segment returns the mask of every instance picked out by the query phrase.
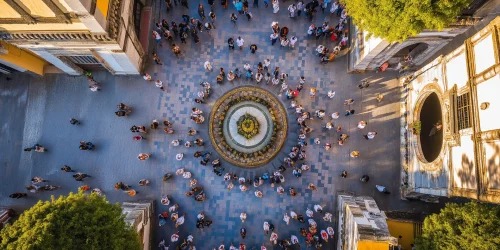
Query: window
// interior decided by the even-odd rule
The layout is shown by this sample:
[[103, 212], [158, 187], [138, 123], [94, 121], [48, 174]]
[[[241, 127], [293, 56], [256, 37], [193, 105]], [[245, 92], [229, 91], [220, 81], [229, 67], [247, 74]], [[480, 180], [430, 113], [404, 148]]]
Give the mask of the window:
[[466, 93], [457, 97], [457, 108], [458, 128], [460, 130], [472, 127], [471, 126], [470, 111], [470, 93]]

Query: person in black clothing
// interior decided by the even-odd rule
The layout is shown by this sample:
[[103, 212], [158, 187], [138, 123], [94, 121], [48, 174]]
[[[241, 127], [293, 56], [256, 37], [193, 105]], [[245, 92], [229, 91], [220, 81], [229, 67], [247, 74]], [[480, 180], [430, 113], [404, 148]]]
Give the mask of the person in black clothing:
[[202, 20], [203, 21], [204, 21], [206, 17], [205, 16], [204, 9], [202, 4], [199, 4], [198, 11], [198, 13], [200, 17]]
[[171, 8], [172, 10], [172, 0], [165, 0], [166, 4], [166, 11], [169, 12], [170, 10]]
[[70, 119], [70, 123], [73, 125], [79, 125], [80, 123], [77, 119], [71, 118]]
[[24, 193], [16, 192], [18, 193], [14, 193], [8, 196], [11, 198], [19, 199], [20, 198], [26, 197], [27, 195], [28, 194]]
[[186, 32], [182, 31], [180, 34], [181, 43], [182, 43], [186, 44], [186, 40], [187, 36], [188, 36]]
[[176, 36], [178, 33], [177, 24], [173, 21], [171, 22], [172, 30]]
[[199, 43], [200, 41], [199, 37], [198, 37], [196, 29], [192, 29], [192, 36], [195, 43]]
[[198, 31], [202, 32], [202, 30], [204, 26], [202, 22], [198, 20], [197, 21], [197, 25], [196, 23]]
[[165, 19], [162, 19], [162, 25], [163, 29], [168, 30], [170, 30], [170, 27], [168, 23]]
[[181, 5], [189, 9], [188, 5], [188, 1], [186, 0], [180, 0]]
[[72, 170], [70, 166], [66, 165], [64, 165], [61, 169], [62, 171], [67, 172], [74, 172], [74, 170]]
[[183, 14], [182, 17], [185, 23], [189, 23], [190, 19], [190, 16], [185, 14]]
[[234, 42], [233, 38], [229, 38], [228, 40], [228, 44], [229, 48], [230, 49], [234, 50]]
[[251, 46], [250, 44], [250, 49], [252, 54], [256, 54], [255, 53], [257, 49], [257, 45], [253, 44]]

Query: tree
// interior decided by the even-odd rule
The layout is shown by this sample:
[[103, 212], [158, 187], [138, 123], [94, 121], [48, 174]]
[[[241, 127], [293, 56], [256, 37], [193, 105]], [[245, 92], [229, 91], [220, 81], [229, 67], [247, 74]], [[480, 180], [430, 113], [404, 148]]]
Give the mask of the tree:
[[473, 249], [477, 250], [488, 249], [500, 249], [500, 207], [485, 204], [477, 202], [470, 202], [462, 205], [448, 203], [444, 209], [438, 214], [434, 214], [427, 217], [424, 221], [422, 235], [416, 239], [415, 245], [416, 249], [435, 250], [440, 249], [444, 250]]
[[415, 36], [424, 29], [441, 30], [449, 26], [465, 8], [469, 5], [472, 0], [345, 0], [346, 7], [348, 15], [352, 17], [356, 25], [363, 30], [367, 31], [373, 35], [384, 39], [390, 42], [402, 41], [411, 36]]
[[81, 192], [76, 194], [71, 193], [67, 196], [61, 196], [56, 200], [53, 195], [50, 201], [40, 201], [32, 207], [21, 214], [18, 220], [0, 231], [0, 249], [12, 250], [25, 249], [83, 249], [87, 250], [100, 249], [125, 249], [138, 250], [141, 246], [137, 233], [124, 220], [121, 207], [117, 204], [109, 204], [105, 197], [94, 194], [87, 195]]

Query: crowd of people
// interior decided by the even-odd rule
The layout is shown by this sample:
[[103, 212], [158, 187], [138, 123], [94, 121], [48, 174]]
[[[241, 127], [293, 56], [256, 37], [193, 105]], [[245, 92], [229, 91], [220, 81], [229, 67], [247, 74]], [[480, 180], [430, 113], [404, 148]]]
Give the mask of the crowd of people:
[[[298, 127], [298, 134], [295, 144], [276, 170], [252, 176], [239, 176], [234, 172], [226, 170], [219, 158], [211, 159], [212, 153], [203, 149], [204, 143], [202, 137], [196, 137], [192, 140], [173, 139], [171, 143], [172, 147], [197, 147], [193, 156], [200, 159], [200, 166], [212, 165], [212, 173], [224, 179], [229, 192], [237, 186], [241, 192], [247, 192], [253, 187], [252, 193], [258, 198], [263, 198], [262, 189], [267, 187], [276, 188], [276, 192], [280, 195], [287, 193], [291, 197], [295, 197], [298, 193], [291, 183], [286, 190], [283, 186], [285, 182], [284, 172], [290, 169], [295, 177], [299, 178], [312, 168], [306, 163], [307, 140], [314, 130], [307, 124], [315, 118], [325, 123], [322, 127], [324, 131], [335, 130], [338, 136], [337, 145], [344, 146], [350, 136], [341, 127], [334, 124], [340, 117], [340, 112], [334, 112], [328, 117], [325, 109], [307, 110], [300, 103], [300, 94], [307, 84], [306, 76], [301, 76], [297, 83], [292, 86], [288, 73], [283, 72], [279, 66], [271, 67], [272, 61], [268, 58], [251, 66], [249, 61], [243, 65], [241, 71], [238, 67], [226, 73], [221, 66], [215, 78], [216, 84], [222, 84], [227, 80], [230, 84], [246, 78], [246, 83], [266, 84], [276, 87], [278, 96], [285, 94], [289, 109], [293, 109]], [[344, 27], [347, 14], [344, 6], [338, 2], [312, 0], [306, 4], [302, 1], [290, 4], [287, 9], [290, 18], [300, 18], [302, 14], [312, 22], [319, 8], [322, 12], [329, 9], [330, 13], [339, 17], [339, 23], [332, 27], [326, 22], [319, 26], [311, 24], [306, 33], [317, 38], [326, 37], [333, 41], [339, 41], [332, 50], [321, 44], [316, 50], [322, 63], [331, 62], [348, 43], [348, 32]], [[199, 20], [184, 13], [181, 23], [169, 22], [164, 19], [156, 23], [152, 35], [159, 46], [163, 46], [162, 39], [166, 39], [170, 44], [172, 52], [179, 58], [182, 54], [179, 46], [175, 44], [176, 36], [183, 44], [190, 35], [195, 43], [200, 43], [199, 33], [205, 32], [210, 35], [210, 31], [216, 28], [215, 22], [214, 1], [208, 0], [211, 10], [207, 17], [202, 3], [198, 5]], [[331, 225], [320, 231], [313, 215], [323, 213], [322, 205], [316, 204], [313, 209], [307, 208], [306, 212], [308, 229], [301, 226], [296, 230], [309, 247], [320, 249], [323, 241], [327, 242], [335, 234]], [[168, 208], [158, 214], [159, 226], [162, 227], [169, 223], [169, 217], [175, 229], [184, 224], [186, 214], [179, 212], [180, 206], [171, 202], [171, 195], [164, 195], [159, 202]], [[189, 190], [184, 194], [188, 197], [193, 197], [195, 201], [202, 202], [207, 199], [206, 193], [190, 171], [180, 167], [174, 174], [165, 172], [162, 181], [166, 182], [175, 176], [179, 176], [189, 181]], [[293, 49], [298, 41], [296, 36], [287, 37], [290, 32], [288, 27], [281, 27], [277, 21], [271, 23], [272, 32], [270, 36], [271, 46], [279, 40], [281, 47]], [[295, 234], [279, 237], [270, 221], [263, 221], [264, 234], [270, 234], [270, 242], [287, 249], [301, 241]], [[192, 233], [183, 240], [176, 231], [169, 239], [179, 249], [195, 250]], [[213, 88], [208, 81], [203, 81], [194, 101], [197, 104], [206, 104]], [[56, 190], [60, 186], [40, 185], [46, 181], [36, 175], [26, 189], [34, 194], [40, 190]], [[233, 4], [238, 13], [244, 15], [249, 22], [252, 18], [248, 1], [234, 0]], [[139, 133], [131, 137], [135, 141], [145, 140], [149, 129], [142, 125], [133, 125], [130, 129], [132, 133]], [[287, 226], [295, 219], [300, 223], [306, 223], [303, 215], [290, 211], [284, 214], [283, 221]], [[211, 226], [212, 222], [202, 210], [196, 217], [196, 227], [200, 229]], [[202, 110], [193, 106], [190, 118], [196, 125], [203, 125], [205, 118]], [[122, 191], [131, 196], [136, 196], [139, 192], [130, 185], [118, 181], [114, 187], [117, 191]], [[246, 43], [239, 35], [235, 41], [231, 36], [227, 41], [229, 50], [234, 50], [237, 45], [242, 51]], [[131, 115], [132, 109], [123, 103], [119, 103], [115, 114], [118, 118]], [[344, 115], [348, 117], [355, 114], [355, 110], [350, 107], [354, 104], [354, 99], [347, 99], [344, 103], [346, 110]], [[173, 122], [164, 119], [163, 128], [164, 134], [175, 134]], [[86, 73], [92, 91], [100, 91], [100, 86], [93, 78], [91, 73]], [[79, 150], [92, 150], [95, 145], [91, 142], [81, 141]], [[44, 152], [48, 150], [36, 143], [35, 145], [24, 149], [26, 151]], [[83, 185], [78, 189], [102, 195], [102, 190], [98, 188], [91, 189], [88, 185]], [[72, 175], [76, 181], [83, 181], [91, 176], [80, 172]], [[152, 157], [152, 153], [141, 153], [136, 157], [141, 161], [145, 161]], [[309, 98], [319, 98], [316, 88], [310, 87], [308, 94]], [[362, 136], [367, 140], [373, 140], [378, 132], [370, 131]], [[278, 13], [280, 9], [280, 1], [272, 0], [273, 13]], [[202, 67], [208, 72], [213, 72], [213, 64], [207, 60]], [[326, 223], [332, 223], [333, 214], [326, 212], [322, 218]], [[357, 123], [357, 130], [364, 130], [368, 123], [362, 120]], [[240, 243], [238, 249], [231, 241], [229, 250], [246, 249], [245, 244]], [[11, 198], [25, 198], [27, 193], [18, 192], [10, 195]], [[160, 129], [160, 122], [155, 119], [150, 126], [151, 130]], [[147, 179], [139, 179], [139, 186], [146, 187], [152, 182]], [[231, 12], [229, 21], [236, 25], [239, 16]], [[164, 83], [158, 79], [154, 80], [155, 86], [165, 91]], [[163, 239], [159, 244], [160, 248], [168, 249], [171, 244]], [[335, 90], [329, 90], [323, 98], [335, 98]], [[171, 11], [174, 7], [171, 0], [166, 0], [167, 11]], [[332, 149], [332, 142], [324, 142], [322, 147], [326, 150]], [[257, 53], [258, 46], [252, 43], [249, 47], [251, 53]], [[241, 238], [246, 238], [247, 230], [243, 225], [240, 230]], [[157, 65], [163, 64], [155, 52], [152, 57]], [[65, 172], [76, 172], [69, 166], [65, 165], [60, 169]], [[313, 183], [309, 183], [306, 188], [314, 192], [318, 189]], [[376, 185], [377, 190], [384, 193], [389, 193], [386, 187]], [[199, 132], [192, 128], [188, 131], [188, 136], [196, 136]], [[349, 154], [353, 159], [360, 156], [359, 151], [355, 150]], [[182, 161], [185, 153], [177, 153], [175, 157], [177, 161]], [[71, 125], [81, 125], [80, 121], [74, 118], [70, 118]], [[142, 77], [149, 82], [153, 82], [152, 76], [146, 73]], [[370, 82], [364, 81], [359, 85], [360, 89], [367, 88]], [[189, 9], [188, 1], [180, 0], [180, 5]], [[242, 211], [240, 218], [243, 224], [248, 215]], [[321, 145], [321, 139], [317, 137], [313, 139], [315, 145]], [[227, 9], [228, 0], [221, 0], [221, 5]], [[369, 176], [363, 175], [360, 182], [368, 182]], [[345, 169], [339, 176], [346, 178], [348, 173]], [[257, 9], [259, 1], [253, 0], [253, 7]], [[222, 243], [217, 249], [224, 250], [226, 245]], [[382, 102], [383, 96], [378, 95], [377, 100]], [[265, 8], [269, 5], [268, 0], [264, 0]]]

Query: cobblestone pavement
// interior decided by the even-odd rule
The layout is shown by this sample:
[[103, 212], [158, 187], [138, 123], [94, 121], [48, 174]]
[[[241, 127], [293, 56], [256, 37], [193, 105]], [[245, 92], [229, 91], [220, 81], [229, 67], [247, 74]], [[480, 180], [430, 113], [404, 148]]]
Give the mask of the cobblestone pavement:
[[[286, 8], [293, 0], [281, 5], [279, 14], [272, 14], [272, 8], [250, 8], [254, 20], [248, 21], [241, 15], [235, 28], [229, 23], [229, 13], [236, 12], [231, 5], [225, 10], [216, 5], [217, 27], [209, 36], [205, 31], [200, 36], [202, 42], [196, 45], [189, 39], [186, 45], [175, 39], [185, 55], [176, 60], [166, 42], [156, 50], [165, 65], [155, 65], [152, 61], [146, 72], [166, 83], [166, 91], [162, 91], [139, 77], [116, 77], [104, 72], [95, 72], [95, 79], [102, 84], [102, 92], [90, 92], [86, 78], [61, 75], [48, 75], [43, 78], [33, 78], [23, 75], [15, 75], [12, 81], [1, 80], [0, 90], [1, 128], [3, 152], [0, 157], [3, 167], [0, 176], [0, 204], [22, 209], [29, 207], [39, 199], [46, 200], [53, 194], [65, 194], [76, 191], [80, 184], [58, 169], [66, 164], [77, 170], [92, 175], [83, 183], [102, 189], [112, 202], [132, 201], [154, 199], [159, 203], [160, 197], [168, 194], [186, 216], [186, 223], [177, 229], [170, 223], [156, 231], [153, 244], [179, 230], [182, 238], [192, 232], [197, 249], [210, 249], [224, 242], [228, 248], [230, 242], [238, 243], [242, 242], [250, 246], [263, 244], [273, 250], [268, 236], [264, 235], [262, 228], [264, 220], [273, 223], [280, 239], [298, 234], [299, 223], [293, 220], [288, 227], [282, 219], [285, 212], [293, 211], [302, 214], [315, 204], [321, 204], [326, 212], [334, 212], [336, 191], [345, 190], [374, 197], [382, 210], [430, 210], [429, 204], [404, 202], [399, 199], [399, 112], [400, 90], [394, 75], [389, 73], [352, 75], [346, 73], [346, 57], [341, 57], [326, 65], [320, 64], [314, 50], [319, 43], [331, 46], [330, 40], [305, 37], [310, 22], [303, 17], [292, 19], [287, 16]], [[294, 178], [290, 170], [286, 170], [284, 188], [294, 187], [299, 194], [295, 197], [280, 195], [268, 185], [258, 188], [265, 194], [261, 200], [253, 195], [254, 187], [244, 194], [237, 189], [228, 191], [222, 178], [213, 174], [210, 167], [202, 167], [192, 155], [198, 148], [172, 147], [170, 142], [175, 139], [188, 140], [187, 131], [191, 128], [197, 129], [206, 143], [205, 150], [213, 151], [207, 132], [207, 124], [197, 125], [189, 119], [191, 108], [198, 107], [207, 115], [218, 97], [236, 86], [256, 84], [243, 80], [216, 86], [215, 79], [218, 68], [224, 67], [227, 72], [248, 62], [254, 67], [266, 58], [271, 59], [271, 69], [279, 65], [281, 72], [290, 73], [290, 86], [295, 86], [303, 74], [307, 79], [304, 91], [300, 93], [298, 100], [308, 110], [325, 109], [328, 114], [345, 111], [344, 100], [353, 97], [356, 114], [350, 117], [341, 116], [335, 123], [351, 136], [343, 147], [334, 143], [338, 136], [334, 131], [324, 132], [320, 129], [325, 121], [315, 120], [307, 123], [315, 129], [309, 137], [306, 162], [312, 167], [299, 178]], [[297, 138], [297, 127], [294, 116], [289, 108], [289, 130], [287, 142], [279, 155], [266, 166], [250, 170], [222, 164], [227, 170], [248, 177], [276, 170]], [[183, 195], [189, 189], [189, 181], [176, 176], [173, 180], [162, 182], [160, 177], [167, 172], [172, 172], [181, 167], [192, 172], [199, 184], [205, 188], [208, 200], [201, 203]], [[63, 188], [53, 193], [40, 193], [21, 200], [10, 200], [7, 195], [23, 189], [35, 174]], [[145, 141], [133, 141], [129, 128], [133, 125], [149, 125], [153, 119], [168, 119], [174, 122], [175, 135], [167, 135], [160, 130], [149, 132]], [[276, 20], [290, 29], [290, 34], [298, 37], [297, 47], [293, 50], [270, 44], [271, 22]], [[189, 10], [176, 6], [173, 13], [165, 14], [165, 7], [157, 8], [156, 20], [163, 18], [180, 23], [182, 14], [189, 12], [190, 16], [197, 17], [197, 10], [193, 3]], [[212, 82], [214, 92], [206, 105], [193, 104], [200, 81]], [[207, 217], [214, 221], [211, 227], [199, 232], [195, 229], [196, 214], [204, 210]], [[130, 184], [139, 192], [135, 198], [113, 189], [113, 184], [119, 181]], [[243, 51], [229, 51], [226, 44], [227, 38], [240, 36], [246, 41]], [[133, 113], [128, 118], [116, 117], [113, 113], [121, 101], [132, 107]], [[43, 154], [22, 152], [23, 148], [38, 142], [50, 151]], [[312, 143], [314, 136], [335, 145], [329, 152]], [[96, 146], [94, 151], [79, 151], [78, 146], [81, 140], [92, 141]], [[330, 21], [330, 25], [336, 25], [337, 19], [320, 13], [313, 22], [319, 26], [323, 20]], [[375, 184], [387, 186], [393, 194], [384, 196], [376, 191]], [[373, 82], [368, 89], [360, 90], [356, 87], [363, 78]], [[321, 230], [335, 223], [325, 223], [317, 213], [314, 218]], [[367, 141], [361, 136], [369, 131], [378, 131], [378, 136], [373, 140]], [[136, 157], [140, 152], [153, 154], [149, 160], [140, 163]], [[143, 177], [152, 181], [150, 187], [138, 187], [137, 181]], [[206, 72], [202, 66], [207, 59], [214, 65], [214, 72]], [[318, 95], [315, 99], [308, 98], [309, 87], [317, 87]], [[356, 125], [361, 119], [368, 122], [367, 128], [357, 132]], [[248, 230], [247, 238], [242, 240], [237, 232], [242, 226]], [[82, 125], [74, 126], [68, 122], [70, 117], [81, 119]], [[252, 55], [247, 47], [254, 43], [258, 45], [258, 52]], [[362, 183], [358, 180], [364, 173], [371, 177], [369, 183]], [[361, 156], [355, 159], [348, 157], [351, 150], [358, 150]], [[307, 184], [313, 182], [319, 189], [314, 192], [306, 189]], [[244, 210], [249, 217], [243, 224], [238, 217]], [[386, 98], [380, 103], [376, 103], [375, 96], [382, 92]], [[326, 92], [332, 89], [337, 92], [333, 99], [326, 98]], [[180, 152], [185, 153], [183, 161], [175, 161], [175, 155]], [[259, 85], [277, 94], [278, 87]], [[330, 240], [323, 249], [333, 249], [334, 241]], [[339, 175], [344, 170], [348, 170], [348, 178], [342, 179]], [[167, 210], [161, 204], [156, 206], [157, 213]], [[305, 248], [304, 238], [299, 236], [301, 247]], [[284, 105], [288, 108], [288, 101], [281, 95]], [[210, 7], [204, 4], [206, 16]]]

